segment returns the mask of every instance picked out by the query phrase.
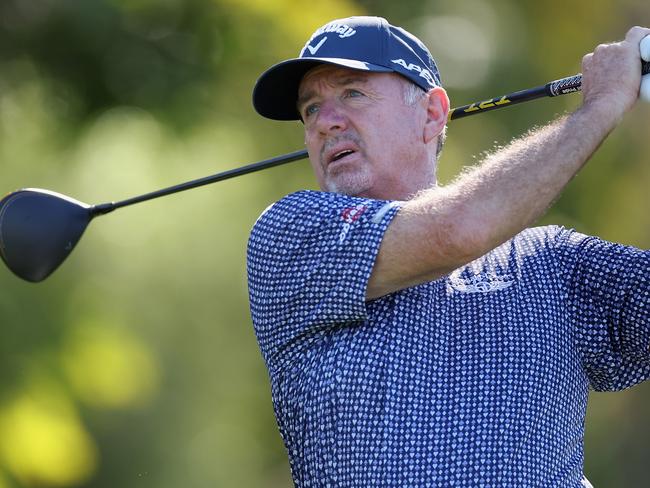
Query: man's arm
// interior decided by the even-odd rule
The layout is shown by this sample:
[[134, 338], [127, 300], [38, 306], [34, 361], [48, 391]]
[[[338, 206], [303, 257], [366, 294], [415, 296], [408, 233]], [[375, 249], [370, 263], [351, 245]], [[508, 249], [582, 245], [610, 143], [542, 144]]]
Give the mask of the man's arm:
[[368, 284], [367, 299], [373, 299], [388, 293], [440, 277], [490, 251], [536, 221], [546, 210], [637, 100], [641, 78], [639, 54], [639, 42], [650, 33], [650, 29], [635, 27], [629, 31], [624, 41], [615, 44], [601, 45], [583, 58], [583, 104], [574, 113], [528, 135], [489, 157], [475, 169], [465, 174], [451, 185], [426, 191], [404, 205], [387, 230]]
[[650, 378], [650, 302], [648, 294], [650, 287], [650, 251], [614, 243], [573, 231], [564, 231], [558, 234], [554, 242], [554, 256], [561, 261], [560, 268], [564, 271], [560, 277], [566, 293], [563, 297], [575, 347], [592, 388], [597, 391], [615, 391], [625, 389]]

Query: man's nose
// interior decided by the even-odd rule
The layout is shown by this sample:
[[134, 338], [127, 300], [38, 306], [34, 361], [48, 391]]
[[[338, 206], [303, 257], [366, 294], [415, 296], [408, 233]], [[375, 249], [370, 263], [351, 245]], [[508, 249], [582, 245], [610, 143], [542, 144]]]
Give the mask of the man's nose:
[[323, 134], [328, 134], [332, 132], [343, 131], [347, 128], [348, 121], [344, 109], [335, 101], [323, 101], [320, 106], [317, 119], [317, 129]]

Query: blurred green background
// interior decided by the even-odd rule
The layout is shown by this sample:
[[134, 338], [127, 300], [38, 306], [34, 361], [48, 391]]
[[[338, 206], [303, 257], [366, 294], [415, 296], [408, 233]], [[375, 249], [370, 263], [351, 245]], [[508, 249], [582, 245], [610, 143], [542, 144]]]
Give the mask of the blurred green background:
[[[315, 186], [307, 162], [297, 163], [125, 209], [93, 223], [73, 254], [51, 278], [40, 284], [28, 284], [0, 268], [0, 487], [287, 487], [291, 485], [285, 453], [274, 421], [266, 373], [253, 333], [247, 304], [245, 250], [248, 232], [263, 208], [289, 192]], [[454, 106], [539, 84], [578, 72], [582, 55], [601, 42], [618, 39], [634, 24], [650, 25], [647, 0], [551, 0], [539, 3], [508, 0], [327, 1], [283, 0], [0, 0], [0, 193], [23, 187], [43, 187], [92, 203], [117, 200], [303, 147], [300, 123], [275, 123], [256, 116], [249, 97], [257, 74], [276, 61], [296, 55], [313, 30], [330, 19], [355, 14], [379, 14], [421, 36], [436, 56]], [[650, 105], [638, 105], [543, 220], [635, 246], [650, 248]], [[650, 383], [620, 394], [593, 394], [587, 425], [586, 472], [596, 487], [647, 486], [647, 462], [650, 457]], [[440, 179], [448, 182], [463, 166], [477, 163], [483, 153], [579, 104], [579, 94], [525, 105], [453, 123], [441, 162]]]

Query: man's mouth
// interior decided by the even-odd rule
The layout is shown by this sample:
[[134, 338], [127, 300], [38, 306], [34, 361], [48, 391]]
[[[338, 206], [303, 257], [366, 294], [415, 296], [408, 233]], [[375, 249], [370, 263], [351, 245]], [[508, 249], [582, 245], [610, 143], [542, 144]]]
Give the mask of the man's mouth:
[[344, 158], [349, 155], [354, 154], [355, 151], [348, 149], [346, 149], [338, 152], [331, 157], [330, 163], [332, 163], [340, 160]]
[[325, 143], [321, 150], [321, 156], [323, 164], [323, 167], [326, 171], [328, 166], [339, 163], [340, 164], [351, 162], [362, 153], [358, 142], [349, 137], [338, 137], [327, 141]]

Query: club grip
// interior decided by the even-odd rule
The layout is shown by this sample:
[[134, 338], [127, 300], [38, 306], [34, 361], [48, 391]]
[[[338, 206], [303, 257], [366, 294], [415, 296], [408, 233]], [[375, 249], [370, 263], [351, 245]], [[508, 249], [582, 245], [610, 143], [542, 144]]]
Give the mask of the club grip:
[[582, 87], [582, 74], [578, 74], [573, 76], [553, 81], [546, 84], [545, 89], [547, 96], [554, 97], [580, 91]]
[[[552, 97], [580, 91], [582, 87], [582, 74], [578, 74], [570, 77], [564, 78], [550, 82], [545, 85], [545, 89], [547, 96]], [[650, 73], [650, 62], [645, 61], [641, 61], [641, 68], [642, 76]]]

